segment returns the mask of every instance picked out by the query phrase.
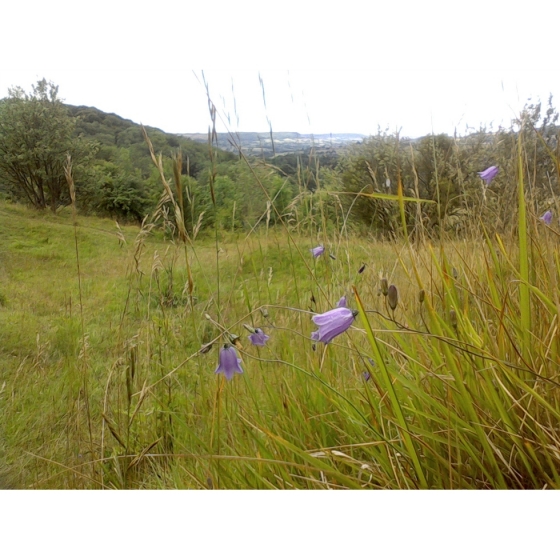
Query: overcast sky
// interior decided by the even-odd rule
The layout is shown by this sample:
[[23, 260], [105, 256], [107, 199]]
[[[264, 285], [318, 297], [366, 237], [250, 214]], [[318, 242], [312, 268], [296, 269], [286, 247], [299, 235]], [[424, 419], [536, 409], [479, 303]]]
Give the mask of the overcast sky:
[[401, 135], [415, 137], [434, 132], [465, 134], [469, 128], [507, 126], [529, 98], [547, 100], [551, 93], [560, 106], [560, 59], [558, 55], [556, 23], [560, 10], [556, 2], [538, 0], [522, 4], [510, 2], [388, 1], [300, 2], [221, 2], [160, 0], [152, 4], [99, 0], [94, 2], [29, 0], [3, 7], [3, 28], [0, 37], [0, 96], [6, 96], [8, 87], [18, 84], [28, 90], [42, 76], [60, 85], [60, 96], [71, 104], [92, 106], [170, 132], [207, 132], [210, 120], [202, 71], [218, 113], [218, 130], [267, 131], [271, 125], [274, 131], [376, 133], [378, 128], [401, 129]]

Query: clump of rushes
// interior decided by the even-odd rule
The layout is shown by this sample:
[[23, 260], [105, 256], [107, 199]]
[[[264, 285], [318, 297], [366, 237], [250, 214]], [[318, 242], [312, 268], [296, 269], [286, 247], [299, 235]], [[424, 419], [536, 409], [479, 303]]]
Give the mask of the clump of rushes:
[[384, 278], [381, 278], [380, 285], [381, 293], [385, 296], [389, 295], [388, 294], [388, 281], [386, 277], [382, 277]]
[[390, 308], [394, 311], [396, 308], [398, 304], [398, 291], [396, 286], [392, 284], [388, 287], [387, 294], [387, 301]]
[[237, 355], [235, 348], [229, 344], [225, 344], [220, 351], [219, 358], [219, 364], [215, 371], [216, 374], [223, 373], [227, 380], [231, 380], [235, 372], [240, 374], [244, 373], [241, 364], [241, 359]]
[[353, 311], [345, 307], [339, 307], [322, 314], [316, 315], [312, 318], [313, 322], [320, 328], [316, 331], [312, 332], [311, 337], [314, 341], [318, 341], [327, 344], [332, 341], [332, 339], [346, 331], [351, 325], [358, 313], [357, 311]]

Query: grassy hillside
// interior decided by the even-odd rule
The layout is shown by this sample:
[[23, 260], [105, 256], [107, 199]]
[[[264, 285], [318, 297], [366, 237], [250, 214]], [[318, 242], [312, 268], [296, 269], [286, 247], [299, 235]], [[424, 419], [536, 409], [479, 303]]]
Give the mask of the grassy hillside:
[[[184, 245], [166, 238], [153, 226], [118, 228], [113, 221], [79, 216], [76, 229], [68, 211], [47, 215], [0, 201], [0, 478], [2, 485], [29, 488], [531, 488], [560, 487], [558, 448], [560, 346], [556, 335], [558, 278], [557, 232], [520, 208], [530, 238], [439, 242], [435, 245], [380, 242], [347, 234], [345, 228], [304, 238], [280, 225], [245, 234], [223, 234]], [[334, 309], [343, 294], [357, 314], [350, 327], [327, 345], [313, 339], [313, 315]], [[222, 345], [234, 342], [244, 372], [230, 380], [215, 374]], [[270, 338], [265, 346], [252, 346], [243, 325], [261, 328]], [[310, 250], [322, 243], [326, 249], [315, 259]]]
[[[127, 150], [135, 168], [142, 170], [145, 178], [150, 176], [153, 166], [150, 157], [149, 150], [143, 137], [140, 124], [111, 113], [106, 113], [93, 107], [66, 105], [70, 115], [78, 118], [76, 129], [76, 133], [100, 144], [101, 148], [97, 158], [113, 161], [118, 157], [119, 150]], [[145, 125], [146, 130], [154, 146], [155, 151], [169, 157], [180, 148], [183, 154], [185, 165], [184, 173], [196, 178], [209, 162], [208, 146], [174, 134], [167, 133], [159, 129]], [[224, 154], [217, 148], [217, 157], [230, 161], [235, 158], [230, 154]], [[189, 163], [187, 170], [187, 158]]]

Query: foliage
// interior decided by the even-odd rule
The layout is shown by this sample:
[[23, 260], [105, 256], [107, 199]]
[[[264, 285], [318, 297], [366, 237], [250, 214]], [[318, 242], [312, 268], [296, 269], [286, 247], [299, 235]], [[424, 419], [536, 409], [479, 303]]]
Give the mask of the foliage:
[[[190, 216], [191, 224], [204, 212], [201, 222], [203, 228], [217, 227], [229, 230], [244, 229], [249, 230], [259, 223], [271, 225], [278, 223], [281, 217], [285, 215], [293, 196], [294, 186], [288, 178], [283, 178], [272, 168], [264, 164], [249, 165], [244, 159], [236, 162], [218, 164], [214, 175], [209, 168], [197, 182], [183, 178], [187, 194], [185, 198], [185, 215]], [[210, 185], [211, 181], [215, 200], [215, 207], [212, 200]]]
[[94, 145], [75, 135], [76, 119], [71, 117], [62, 102], [58, 97], [58, 87], [44, 79], [34, 85], [30, 94], [18, 87], [9, 89], [9, 96], [0, 103], [0, 179], [5, 187], [16, 200], [25, 200], [38, 209], [50, 208], [54, 211], [69, 200], [68, 190], [64, 170], [68, 154], [72, 159], [78, 182], [83, 167], [92, 156], [94, 149]]
[[[378, 236], [392, 236], [400, 231], [400, 219], [397, 205], [378, 196], [385, 194], [397, 194], [398, 180], [402, 183], [404, 195], [432, 201], [436, 204], [406, 204], [407, 230], [428, 235], [439, 235], [442, 230], [465, 234], [471, 233], [473, 228], [480, 230], [480, 223], [496, 231], [507, 232], [516, 227], [517, 173], [515, 158], [519, 135], [521, 135], [524, 167], [528, 182], [528, 207], [533, 214], [540, 214], [551, 206], [556, 207], [555, 199], [560, 193], [557, 168], [560, 151], [558, 139], [558, 115], [550, 99], [544, 115], [540, 103], [527, 105], [519, 117], [513, 121], [509, 129], [501, 127], [494, 133], [483, 128], [464, 137], [452, 137], [445, 135], [431, 135], [416, 140], [404, 139], [382, 132], [354, 146], [340, 158], [337, 170], [341, 177], [340, 191], [355, 195], [343, 199], [355, 225], [361, 224]], [[478, 173], [494, 164], [500, 168], [497, 178], [488, 186], [479, 178]]]
[[399, 172], [402, 180], [408, 184], [413, 175], [411, 167], [403, 152], [409, 148], [409, 143], [400, 143], [396, 137], [380, 131], [378, 134], [353, 147], [346, 156], [342, 158], [338, 168], [341, 175], [341, 190], [345, 193], [355, 194], [355, 197], [344, 195], [342, 198], [346, 212], [350, 212], [351, 220], [363, 224], [384, 235], [393, 236], [398, 229], [398, 210], [395, 204], [386, 200], [363, 196], [371, 194], [396, 194]]
[[116, 218], [122, 217], [141, 222], [149, 208], [143, 181], [139, 173], [124, 172], [116, 164], [109, 162], [101, 162], [88, 169], [86, 182], [78, 191], [77, 195], [80, 209], [87, 212], [94, 212], [100, 215], [109, 215]]
[[[556, 172], [559, 153], [557, 113], [549, 99], [546, 112], [539, 103], [529, 103], [510, 127], [491, 132], [483, 128], [464, 136], [432, 135], [413, 140], [383, 131], [343, 150], [325, 149], [282, 154], [265, 160], [243, 157], [147, 126], [146, 130], [156, 154], [162, 154], [163, 173], [169, 182], [175, 175], [173, 159], [181, 153], [181, 183], [184, 223], [190, 234], [216, 227], [230, 231], [252, 228], [256, 223], [275, 224], [282, 218], [300, 231], [331, 231], [342, 227], [391, 239], [401, 235], [402, 218], [396, 198], [401, 184], [403, 196], [431, 202], [404, 202], [403, 213], [408, 233], [417, 238], [450, 232], [466, 236], [482, 225], [502, 233], [516, 228], [517, 167], [512, 163], [517, 150], [517, 137], [521, 135], [527, 181], [529, 213], [538, 214], [555, 206], [560, 189]], [[140, 220], [158, 208], [163, 196], [160, 173], [154, 166], [139, 124], [91, 107], [64, 106], [58, 98], [57, 87], [42, 80], [29, 96], [19, 88], [10, 91], [10, 97], [1, 103], [0, 152], [11, 146], [12, 151], [0, 161], [3, 180], [3, 195], [53, 209], [68, 202], [63, 168], [67, 151], [73, 156], [79, 210], [122, 219]], [[477, 174], [493, 164], [501, 170], [489, 186]], [[163, 208], [169, 213], [171, 203], [163, 201]], [[46, 166], [51, 156], [56, 165]]]

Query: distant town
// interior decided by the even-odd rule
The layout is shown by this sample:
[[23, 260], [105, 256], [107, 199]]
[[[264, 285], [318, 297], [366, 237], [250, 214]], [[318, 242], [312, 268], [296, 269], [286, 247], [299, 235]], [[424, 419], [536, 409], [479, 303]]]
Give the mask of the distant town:
[[[321, 151], [338, 150], [351, 144], [363, 141], [368, 136], [361, 134], [350, 133], [314, 134], [302, 134], [294, 132], [275, 132], [271, 133], [261, 132], [234, 132], [232, 133], [217, 133], [214, 140], [218, 147], [226, 151], [237, 152], [241, 148], [246, 155], [269, 157], [275, 155], [305, 151], [311, 148]], [[201, 143], [208, 143], [208, 134], [194, 133], [186, 133], [179, 135]]]

